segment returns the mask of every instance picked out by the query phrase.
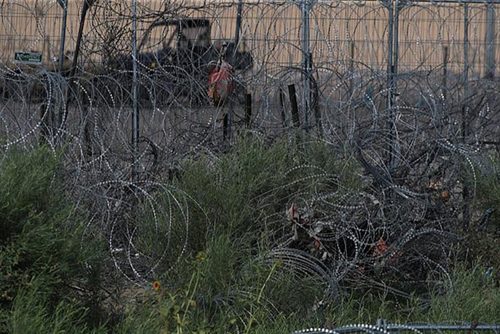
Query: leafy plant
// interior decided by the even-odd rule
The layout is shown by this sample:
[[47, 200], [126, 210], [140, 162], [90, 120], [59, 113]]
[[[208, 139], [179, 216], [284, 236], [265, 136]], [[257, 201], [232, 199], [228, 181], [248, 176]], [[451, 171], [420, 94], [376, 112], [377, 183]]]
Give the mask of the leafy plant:
[[[75, 310], [86, 305], [96, 305], [94, 299], [97, 293], [102, 249], [97, 241], [86, 240], [83, 236], [83, 216], [76, 213], [65, 199], [58, 173], [58, 158], [46, 148], [42, 147], [29, 152], [24, 152], [15, 150], [7, 152], [0, 164], [0, 226], [2, 230], [0, 248], [0, 305], [3, 319], [0, 328], [4, 327], [10, 313], [15, 316], [18, 308], [25, 302], [35, 303], [40, 311], [54, 311], [65, 299], [77, 296], [77, 289], [80, 294]], [[44, 281], [36, 285], [37, 293], [27, 292], [35, 282]], [[44, 299], [39, 301], [33, 300], [38, 294]], [[21, 294], [17, 303], [13, 301]], [[82, 241], [87, 245], [82, 248]], [[19, 318], [23, 323], [26, 318]]]

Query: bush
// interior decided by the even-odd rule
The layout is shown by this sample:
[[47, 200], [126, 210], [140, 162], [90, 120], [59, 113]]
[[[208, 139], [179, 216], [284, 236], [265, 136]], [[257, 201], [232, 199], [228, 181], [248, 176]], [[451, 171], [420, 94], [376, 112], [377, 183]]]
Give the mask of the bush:
[[[77, 296], [75, 286], [81, 291], [75, 307], [96, 304], [92, 299], [95, 295], [101, 254], [98, 242], [84, 240], [82, 218], [76, 214], [69, 203], [65, 200], [58, 174], [58, 159], [47, 148], [39, 148], [31, 152], [11, 151], [7, 152], [0, 164], [0, 227], [2, 231], [0, 249], [0, 309], [3, 318], [0, 329], [5, 328], [5, 322], [11, 312], [14, 317], [27, 297], [32, 299], [38, 296], [43, 299], [36, 302], [40, 310], [56, 310], [66, 299]], [[34, 281], [43, 283], [37, 284], [35, 293], [30, 292]], [[82, 240], [88, 246], [82, 248]]]
[[267, 144], [255, 138], [243, 138], [226, 154], [216, 158], [207, 155], [184, 163], [181, 175], [170, 184], [158, 190], [153, 198], [148, 198], [136, 212], [137, 236], [133, 243], [145, 256], [145, 268], [155, 267], [156, 276], [150, 278], [169, 283], [165, 288], [171, 291], [191, 291], [193, 273], [197, 273], [198, 281], [193, 297], [198, 308], [190, 313], [188, 323], [202, 327], [187, 327], [192, 332], [203, 328], [202, 324], [216, 322], [223, 332], [234, 332], [235, 326], [240, 329], [249, 327], [253, 330], [270, 319], [295, 312], [310, 312], [313, 304], [323, 297], [324, 285], [319, 280], [296, 273], [268, 259], [266, 254], [276, 245], [276, 240], [282, 237], [281, 233], [290, 234], [290, 229], [280, 232], [276, 223], [277, 219], [286, 222], [286, 212], [290, 204], [306, 194], [310, 195], [320, 191], [343, 193], [361, 188], [359, 168], [354, 160], [333, 154], [332, 149], [323, 143], [307, 142], [298, 146], [285, 140]]
[[[409, 298], [398, 298], [386, 290], [363, 289], [341, 290], [335, 300], [325, 298], [325, 281], [300, 266], [294, 267], [269, 252], [291, 234], [285, 213], [291, 204], [309, 200], [320, 194], [336, 197], [363, 189], [357, 163], [352, 159], [335, 155], [328, 146], [315, 142], [303, 143], [300, 147], [285, 141], [268, 145], [260, 140], [242, 139], [227, 155], [216, 158], [206, 156], [185, 163], [181, 176], [171, 184], [158, 187], [154, 196], [147, 196], [134, 213], [137, 230], [133, 245], [143, 255], [136, 261], [145, 261], [143, 268], [154, 268], [148, 278], [159, 280], [161, 288], [156, 291], [143, 286], [132, 290], [143, 296], [140, 302], [121, 301], [126, 310], [114, 318], [115, 322], [103, 325], [106, 314], [98, 308], [100, 262], [102, 258], [100, 244], [84, 238], [81, 226], [84, 216], [76, 212], [64, 197], [57, 158], [44, 147], [28, 153], [16, 151], [7, 153], [0, 163], [0, 227], [8, 233], [0, 235], [0, 332], [25, 333], [100, 333], [108, 331], [119, 333], [286, 333], [300, 328], [341, 326], [350, 323], [374, 323], [378, 317], [395, 322], [467, 320], [493, 323], [500, 312], [500, 291], [495, 282], [495, 268], [457, 266], [450, 280], [452, 289]], [[305, 246], [299, 244], [294, 255], [307, 262]], [[479, 203], [491, 204], [486, 192]]]
[[215, 159], [206, 155], [197, 160], [189, 161], [184, 165], [182, 175], [174, 185], [192, 198], [202, 210], [194, 210], [191, 214], [190, 234], [188, 239], [191, 245], [195, 245], [195, 252], [203, 249], [208, 230], [212, 233], [228, 233], [243, 243], [254, 246], [263, 240], [262, 235], [268, 232], [270, 221], [276, 218], [276, 214], [283, 214], [292, 202], [307, 194], [350, 189], [355, 191], [361, 187], [360, 177], [358, 173], [360, 169], [355, 160], [335, 155], [327, 144], [319, 142], [307, 142], [299, 146], [284, 140], [278, 141], [269, 145], [257, 139], [243, 137], [228, 153]]
[[494, 279], [495, 272], [481, 266], [476, 266], [471, 269], [466, 269], [462, 264], [451, 274], [452, 288], [445, 294], [432, 296], [431, 302], [429, 308], [420, 317], [425, 318], [427, 321], [436, 322], [453, 319], [460, 319], [472, 321], [477, 321], [480, 323], [498, 323], [500, 312], [500, 289]]

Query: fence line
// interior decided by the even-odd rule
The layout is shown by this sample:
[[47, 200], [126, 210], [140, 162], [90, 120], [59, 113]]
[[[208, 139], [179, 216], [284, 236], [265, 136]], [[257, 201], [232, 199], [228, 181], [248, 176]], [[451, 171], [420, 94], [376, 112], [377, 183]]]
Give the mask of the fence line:
[[[1, 4], [0, 37], [0, 59], [6, 67], [16, 67], [13, 58], [15, 51], [34, 51], [42, 54], [42, 64], [49, 70], [61, 72], [70, 67], [72, 76], [76, 69], [88, 73], [110, 73], [126, 69], [117, 67], [123, 65], [123, 57], [132, 53], [132, 35], [138, 39], [137, 52], [147, 58], [158, 57], [159, 53], [181, 47], [175, 36], [177, 27], [158, 23], [162, 21], [183, 18], [198, 18], [208, 20], [209, 29], [205, 49], [212, 43], [219, 49], [222, 41], [236, 41], [236, 49], [251, 56], [253, 66], [238, 78], [247, 89], [255, 92], [254, 97], [260, 103], [269, 99], [265, 87], [273, 86], [277, 82], [299, 84], [301, 124], [306, 131], [321, 124], [320, 102], [314, 100], [319, 94], [341, 100], [345, 98], [341, 83], [331, 78], [333, 74], [345, 82], [351, 95], [364, 84], [361, 79], [367, 75], [381, 76], [385, 70], [386, 81], [376, 79], [384, 91], [388, 117], [386, 126], [389, 132], [389, 157], [398, 155], [395, 139], [396, 98], [401, 94], [398, 83], [405, 74], [435, 73], [442, 69], [446, 75], [442, 83], [462, 82], [464, 100], [469, 97], [468, 82], [482, 77], [493, 79], [500, 56], [497, 51], [500, 38], [498, 26], [500, 21], [496, 19], [497, 1], [481, 2], [454, 2], [402, 1], [398, 0], [353, 2], [341, 1], [317, 2], [310, 0], [286, 2], [237, 1], [233, 2], [161, 1], [138, 1], [135, 17], [130, 3], [121, 1], [48, 1], [14, 0]], [[201, 72], [184, 82], [189, 85], [203, 87], [207, 74]], [[466, 106], [462, 118], [462, 134], [467, 134]], [[181, 76], [192, 76], [188, 71], [166, 81], [178, 82]], [[139, 69], [147, 69], [152, 63], [147, 60]], [[136, 142], [140, 136], [136, 128], [134, 137]], [[192, 30], [193, 37], [198, 38], [196, 29]], [[371, 84], [362, 89], [374, 90]], [[448, 87], [442, 87], [443, 97]], [[88, 17], [83, 12], [84, 8], [88, 9]]]
[[[307, 12], [310, 17], [309, 39], [315, 62], [319, 64], [325, 63], [346, 62], [350, 57], [350, 46], [355, 43], [354, 61], [373, 67], [383, 68], [386, 60], [388, 19], [386, 9], [379, 1], [358, 2], [320, 2], [310, 6]], [[400, 66], [409, 70], [424, 70], [441, 65], [443, 45], [450, 47], [450, 65], [455, 67], [464, 62], [461, 54], [463, 35], [463, 5], [449, 2], [413, 2], [401, 10], [400, 25]], [[23, 50], [27, 51], [34, 50], [43, 52], [46, 62], [59, 54], [61, 31], [67, 31], [68, 40], [67, 51], [74, 51], [81, 1], [68, 1], [68, 27], [63, 30], [63, 10], [55, 1], [37, 2], [32, 6], [30, 0], [18, 0], [5, 3], [1, 9], [0, 35], [2, 48], [1, 58], [4, 63], [12, 60], [14, 51]], [[271, 62], [282, 65], [293, 65], [301, 62], [300, 42], [306, 43], [301, 37], [304, 31], [300, 7], [293, 3], [281, 2], [244, 2], [241, 42], [246, 48], [255, 52], [255, 56], [263, 62]], [[103, 43], [113, 41], [113, 46], [122, 51], [130, 50], [130, 40], [121, 35], [130, 34], [131, 10], [126, 2], [110, 3], [106, 1], [96, 3], [91, 10], [92, 16], [85, 30], [85, 46], [88, 57], [101, 59], [107, 55]], [[495, 4], [471, 3], [469, 7], [469, 17], [471, 51], [471, 70], [481, 74], [487, 57], [489, 62], [499, 63], [500, 57], [495, 50], [499, 42], [498, 22], [495, 18]], [[165, 17], [204, 17], [212, 20], [212, 40], [233, 39], [236, 23], [238, 2], [208, 3], [202, 8], [188, 2], [180, 2], [172, 5]], [[139, 39], [147, 23], [153, 21], [158, 14], [163, 3], [159, 1], [139, 5]], [[163, 31], [159, 30], [152, 36], [151, 48], [161, 42]]]

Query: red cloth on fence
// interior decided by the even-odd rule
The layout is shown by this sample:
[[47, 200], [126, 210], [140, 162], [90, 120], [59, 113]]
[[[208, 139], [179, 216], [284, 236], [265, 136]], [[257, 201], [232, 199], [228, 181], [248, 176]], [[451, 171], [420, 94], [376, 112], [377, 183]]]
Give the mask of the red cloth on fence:
[[233, 69], [231, 65], [227, 62], [223, 61], [220, 65], [216, 67], [210, 72], [208, 80], [209, 84], [208, 95], [209, 97], [215, 105], [219, 105], [223, 103], [226, 99], [232, 92], [234, 89], [233, 73]]

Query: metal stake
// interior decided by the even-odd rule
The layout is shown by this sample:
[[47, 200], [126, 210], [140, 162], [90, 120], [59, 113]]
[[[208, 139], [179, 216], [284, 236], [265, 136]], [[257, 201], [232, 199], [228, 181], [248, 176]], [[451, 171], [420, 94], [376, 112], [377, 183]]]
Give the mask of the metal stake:
[[467, 104], [469, 85], [468, 81], [469, 67], [469, 39], [468, 35], [469, 25], [468, 4], [464, 3], [464, 46], [463, 50], [464, 56], [463, 82], [464, 86], [464, 103], [462, 106], [462, 135], [464, 141], [468, 133], [468, 126], [467, 122], [468, 114], [468, 108]]
[[68, 0], [58, 0], [59, 5], [62, 7], [63, 11], [62, 23], [61, 30], [61, 39], [60, 43], [59, 62], [59, 72], [62, 73], [64, 64], [64, 58], [65, 42], [66, 32], [67, 22], [68, 4]]
[[137, 0], [132, 0], [132, 52], [133, 70], [132, 93], [132, 142], [133, 157], [132, 172], [132, 180], [135, 180], [137, 176], [138, 162], [138, 151], [139, 129], [139, 122], [138, 97], [138, 87], [137, 48]]
[[388, 23], [389, 27], [388, 34], [387, 87], [387, 100], [388, 120], [387, 124], [389, 131], [389, 141], [388, 145], [389, 159], [389, 167], [392, 171], [397, 165], [397, 154], [398, 156], [396, 138], [396, 121], [395, 104], [397, 84], [396, 80], [398, 61], [399, 47], [398, 38], [400, 5], [398, 0], [388, 2]]
[[303, 93], [302, 97], [304, 109], [304, 127], [306, 131], [308, 131], [309, 125], [309, 116], [311, 104], [310, 83], [311, 70], [310, 57], [310, 10], [312, 7], [312, 3], [308, 0], [301, 0], [302, 22], [302, 45], [303, 67]]
[[495, 66], [496, 68], [495, 60], [496, 49], [495, 36], [495, 21], [496, 23], [495, 7], [492, 0], [487, 5], [486, 29], [485, 44], [485, 78], [492, 79], [495, 77]]

